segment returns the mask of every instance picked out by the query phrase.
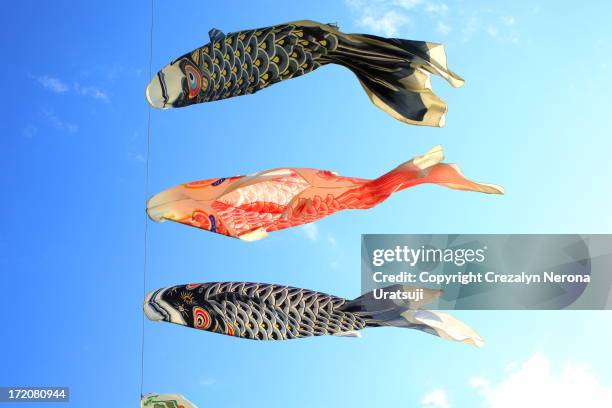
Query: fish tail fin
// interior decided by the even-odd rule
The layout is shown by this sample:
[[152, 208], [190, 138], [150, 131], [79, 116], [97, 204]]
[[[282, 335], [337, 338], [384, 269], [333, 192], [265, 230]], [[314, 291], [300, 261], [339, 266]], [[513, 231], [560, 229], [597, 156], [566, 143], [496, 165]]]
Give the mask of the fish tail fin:
[[[456, 341], [479, 347], [484, 346], [484, 340], [478, 333], [466, 324], [450, 315], [442, 312], [419, 309], [424, 305], [430, 303], [440, 296], [443, 291], [435, 289], [419, 288], [406, 285], [392, 285], [381, 290], [387, 293], [394, 293], [398, 295], [393, 299], [387, 298], [380, 299], [375, 296], [375, 291], [367, 293], [343, 305], [343, 311], [351, 312], [364, 318], [368, 327], [399, 327], [419, 330], [448, 340]], [[422, 295], [422, 299], [417, 301], [409, 300], [403, 300], [401, 294], [405, 294], [407, 298], [414, 297], [419, 290]]]
[[333, 62], [351, 69], [357, 76], [364, 89], [373, 103], [396, 119], [408, 124], [441, 127], [445, 125], [446, 103], [431, 90], [430, 74], [441, 76], [454, 87], [463, 86], [464, 80], [448, 68], [444, 46], [436, 43], [381, 37], [363, 34], [344, 34], [338, 37], [338, 45], [328, 58]]
[[503, 187], [492, 184], [474, 182], [465, 177], [457, 165], [442, 163], [444, 156], [442, 146], [437, 145], [422, 156], [418, 156], [398, 166], [389, 172], [358, 187], [346, 193], [338, 199], [346, 208], [359, 209], [368, 209], [387, 199], [391, 194], [420, 184], [431, 183], [458, 190], [472, 191], [490, 194], [504, 194]]
[[478, 192], [490, 194], [503, 194], [504, 190], [502, 187], [492, 184], [474, 182], [466, 178], [456, 164], [441, 163], [445, 156], [441, 145], [437, 145], [421, 156], [417, 156], [376, 179], [372, 180], [369, 185], [381, 191], [390, 193], [408, 188], [418, 184], [431, 183], [444, 186], [452, 189]]

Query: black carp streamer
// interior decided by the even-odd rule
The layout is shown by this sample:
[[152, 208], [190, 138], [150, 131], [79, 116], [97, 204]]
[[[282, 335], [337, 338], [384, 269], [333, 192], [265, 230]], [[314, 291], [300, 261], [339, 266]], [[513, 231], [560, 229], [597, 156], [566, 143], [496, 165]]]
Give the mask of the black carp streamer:
[[151, 106], [158, 108], [180, 107], [254, 93], [275, 83], [300, 76], [327, 64], [339, 64], [351, 70], [357, 77], [373, 103], [396, 119], [413, 125], [444, 126], [447, 104], [431, 91], [430, 74], [439, 75], [455, 87], [463, 86], [464, 80], [448, 69], [444, 48], [441, 44], [401, 39], [387, 38], [364, 34], [348, 34], [340, 32], [336, 25], [304, 20], [263, 28], [240, 31], [226, 35], [218, 29], [211, 29], [209, 43], [176, 59], [159, 71], [146, 88], [146, 97]]
[[[473, 329], [446, 313], [419, 309], [422, 305], [430, 302], [441, 294], [440, 290], [420, 289], [424, 294], [422, 301], [414, 302], [407, 300], [375, 299], [372, 291], [354, 300], [350, 300], [304, 289], [270, 284], [239, 282], [222, 282], [172, 286], [151, 292], [145, 297], [144, 308], [147, 318], [156, 321], [164, 321], [221, 334], [255, 340], [283, 340], [326, 335], [359, 337], [359, 330], [369, 327], [400, 327], [420, 330], [447, 339], [462, 342], [480, 347], [484, 344], [483, 340]], [[384, 289], [388, 292], [413, 292], [415, 287], [394, 285]]]

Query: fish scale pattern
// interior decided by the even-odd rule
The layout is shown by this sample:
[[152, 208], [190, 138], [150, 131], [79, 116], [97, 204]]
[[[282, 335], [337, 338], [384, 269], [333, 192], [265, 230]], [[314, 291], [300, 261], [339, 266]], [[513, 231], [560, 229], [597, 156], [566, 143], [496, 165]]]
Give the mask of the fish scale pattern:
[[263, 181], [253, 185], [248, 185], [223, 196], [212, 204], [213, 209], [217, 212], [219, 219], [238, 233], [244, 233], [271, 224], [280, 218], [293, 198], [309, 187], [308, 183], [294, 171], [272, 180]]
[[311, 185], [294, 171], [288, 171], [287, 174], [281, 175], [272, 179], [262, 181], [256, 184], [248, 185], [223, 195], [218, 201], [236, 207], [240, 207], [250, 203], [261, 202], [274, 203], [280, 205], [286, 205], [292, 200], [294, 196], [300, 193]]
[[[363, 329], [366, 325], [366, 320], [357, 314], [343, 311], [341, 307], [347, 303], [346, 299], [308, 290], [280, 285], [236, 282], [221, 282], [176, 286], [167, 289], [159, 296], [167, 303], [183, 314], [187, 326], [254, 340], [280, 340], [343, 333]], [[199, 324], [195, 315], [206, 313], [204, 325]]]
[[338, 42], [337, 36], [318, 27], [305, 27], [289, 24], [269, 27], [265, 29], [240, 31], [226, 35], [217, 30], [210, 30], [211, 42], [189, 54], [179, 58], [180, 63], [193, 65], [198, 68], [202, 79], [202, 86], [192, 103], [212, 101], [256, 92], [277, 82], [308, 73], [328, 62], [321, 57], [336, 49]]

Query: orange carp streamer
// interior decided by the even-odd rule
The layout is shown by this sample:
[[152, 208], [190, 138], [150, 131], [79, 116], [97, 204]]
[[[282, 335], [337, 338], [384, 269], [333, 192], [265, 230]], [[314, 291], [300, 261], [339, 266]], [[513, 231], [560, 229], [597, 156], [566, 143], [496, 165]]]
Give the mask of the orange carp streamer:
[[444, 157], [442, 146], [436, 146], [424, 155], [416, 157], [374, 180], [340, 176], [330, 171], [305, 168], [282, 168], [269, 170], [246, 176], [205, 180], [184, 184], [164, 191], [150, 198], [147, 204], [147, 212], [152, 221], [170, 220], [247, 241], [253, 241], [266, 237], [269, 232], [310, 223], [344, 209], [368, 209], [386, 200], [391, 194], [420, 184], [431, 183], [458, 190], [472, 191], [490, 194], [503, 194], [503, 188], [495, 185], [474, 182], [466, 178], [455, 164], [441, 163]]

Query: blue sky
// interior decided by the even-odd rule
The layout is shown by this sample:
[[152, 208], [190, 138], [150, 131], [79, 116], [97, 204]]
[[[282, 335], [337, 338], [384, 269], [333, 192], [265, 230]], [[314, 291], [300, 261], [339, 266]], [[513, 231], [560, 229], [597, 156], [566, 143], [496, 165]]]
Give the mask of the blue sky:
[[[281, 231], [251, 245], [175, 224], [149, 224], [147, 289], [189, 282], [228, 280], [270, 282], [308, 288], [350, 298], [359, 295], [359, 238], [364, 233], [611, 233], [609, 177], [612, 171], [609, 113], [612, 65], [611, 3], [603, 1], [576, 3], [405, 0], [280, 2], [264, 1], [227, 6], [193, 1], [155, 2], [153, 66], [154, 72], [175, 57], [207, 42], [209, 28], [216, 27], [227, 32], [308, 18], [338, 24], [344, 32], [361, 32], [446, 43], [450, 67], [467, 80], [464, 88], [454, 89], [434, 78], [434, 89], [450, 104], [446, 129], [407, 127], [373, 106], [349, 70], [333, 65], [250, 96], [182, 109], [151, 112], [150, 194], [185, 181], [247, 173], [282, 166], [325, 168], [350, 176], [375, 177], [437, 144], [444, 145], [448, 161], [458, 163], [468, 177], [505, 186], [507, 194], [501, 197], [458, 192], [428, 185], [401, 192], [373, 210], [338, 213], [309, 228]], [[144, 189], [147, 111], [144, 89], [148, 81], [149, 2], [65, 2], [23, 2], [5, 6], [0, 19], [4, 55], [2, 113], [4, 158], [0, 161], [2, 223], [0, 233], [0, 314], [4, 327], [0, 342], [0, 385], [70, 385], [73, 407], [136, 406], [140, 391], [140, 346], [143, 267]], [[607, 357], [612, 336], [612, 313], [562, 312], [456, 312], [488, 341], [482, 351], [403, 329], [367, 329], [361, 339], [315, 338], [284, 342], [251, 342], [145, 321], [144, 392], [180, 392], [200, 406], [340, 406], [477, 407], [537, 406], [543, 394], [551, 406], [566, 408], [576, 395], [594, 395], [596, 408], [612, 397], [612, 374]], [[525, 394], [531, 405], [516, 399]]]

